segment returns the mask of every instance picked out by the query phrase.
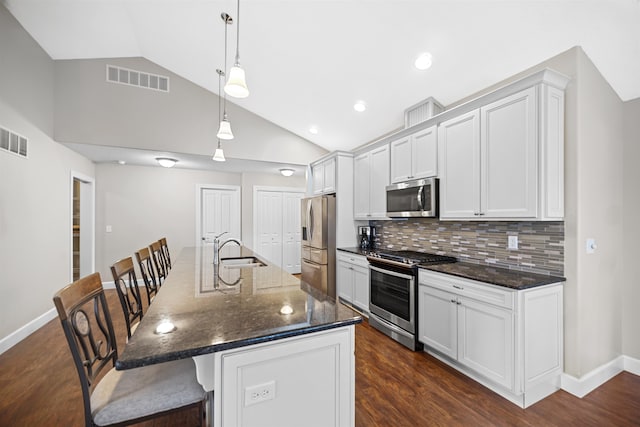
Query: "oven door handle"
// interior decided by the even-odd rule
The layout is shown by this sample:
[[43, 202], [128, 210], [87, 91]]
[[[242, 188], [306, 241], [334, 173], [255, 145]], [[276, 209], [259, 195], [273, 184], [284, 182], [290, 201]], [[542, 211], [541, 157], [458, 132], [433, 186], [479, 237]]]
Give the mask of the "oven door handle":
[[370, 269], [374, 271], [381, 272], [379, 273], [390, 275], [401, 278], [411, 280], [415, 279], [414, 278], [414, 276], [400, 273], [393, 271], [373, 266], [370, 265]]

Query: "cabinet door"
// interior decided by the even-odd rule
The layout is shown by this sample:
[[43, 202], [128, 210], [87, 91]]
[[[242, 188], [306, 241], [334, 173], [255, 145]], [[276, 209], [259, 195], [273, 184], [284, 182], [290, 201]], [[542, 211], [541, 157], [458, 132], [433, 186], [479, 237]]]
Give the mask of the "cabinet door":
[[353, 304], [367, 313], [369, 313], [369, 269], [366, 267], [356, 265], [352, 265], [353, 277], [353, 285], [354, 293]]
[[314, 194], [322, 194], [324, 187], [324, 163], [319, 163], [312, 166], [313, 191]]
[[324, 174], [323, 193], [332, 193], [336, 191], [336, 159], [332, 158], [327, 160], [323, 162]]
[[354, 158], [354, 215], [355, 219], [369, 219], [370, 214], [369, 209], [370, 190], [369, 171], [369, 153], [364, 153]]
[[441, 123], [438, 129], [438, 145], [440, 172], [440, 218], [474, 218], [480, 215], [480, 173], [479, 109]]
[[411, 156], [412, 168], [412, 179], [416, 179], [437, 176], [438, 172], [437, 167], [438, 160], [437, 155], [437, 127], [433, 126], [424, 130], [418, 132], [412, 135], [412, 152]]
[[419, 305], [418, 312], [418, 331], [419, 341], [454, 359], [457, 357], [457, 307], [454, 295], [428, 286], [418, 286], [418, 301]]
[[489, 379], [512, 390], [514, 386], [514, 345], [513, 316], [512, 311], [499, 308], [465, 298], [457, 297], [460, 304], [457, 305], [458, 311], [458, 362], [472, 369]]
[[480, 147], [481, 157], [481, 210], [486, 217], [499, 218], [535, 218], [537, 213], [537, 190], [538, 165], [537, 158], [538, 144], [536, 87], [533, 87], [480, 108], [481, 143]]
[[391, 142], [390, 146], [391, 170], [390, 168], [391, 182], [394, 183], [403, 182], [413, 177], [412, 166], [412, 156], [411, 137], [406, 137], [401, 139]]
[[369, 212], [372, 218], [386, 218], [386, 186], [389, 185], [389, 146], [386, 145], [375, 149], [370, 152], [370, 171]]
[[353, 274], [352, 265], [338, 258], [336, 268], [336, 282], [337, 294], [339, 298], [351, 303], [353, 302]]

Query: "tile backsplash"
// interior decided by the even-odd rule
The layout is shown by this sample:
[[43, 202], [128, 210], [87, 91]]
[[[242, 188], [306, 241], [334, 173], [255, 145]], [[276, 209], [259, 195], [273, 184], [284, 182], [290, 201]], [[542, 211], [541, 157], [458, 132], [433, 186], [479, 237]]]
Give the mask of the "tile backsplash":
[[[454, 256], [461, 260], [478, 264], [488, 264], [510, 269], [562, 276], [564, 271], [564, 222], [512, 222], [440, 221], [436, 219], [416, 218], [406, 220], [374, 221], [370, 224], [376, 227], [376, 247], [398, 250], [413, 250]], [[508, 235], [518, 235], [518, 249], [508, 249]]]

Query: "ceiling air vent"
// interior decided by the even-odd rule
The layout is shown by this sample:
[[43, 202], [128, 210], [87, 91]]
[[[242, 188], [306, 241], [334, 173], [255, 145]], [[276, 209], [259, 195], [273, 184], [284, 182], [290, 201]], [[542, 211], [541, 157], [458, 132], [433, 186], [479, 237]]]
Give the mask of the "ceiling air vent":
[[28, 139], [5, 128], [0, 125], [0, 151], [5, 151], [22, 157], [27, 158], [27, 151]]
[[405, 128], [408, 128], [412, 126], [425, 121], [445, 110], [444, 107], [432, 97], [430, 97], [410, 107], [405, 110]]
[[108, 82], [117, 83], [165, 92], [169, 92], [169, 77], [124, 68], [112, 65], [107, 65], [106, 70], [106, 78]]

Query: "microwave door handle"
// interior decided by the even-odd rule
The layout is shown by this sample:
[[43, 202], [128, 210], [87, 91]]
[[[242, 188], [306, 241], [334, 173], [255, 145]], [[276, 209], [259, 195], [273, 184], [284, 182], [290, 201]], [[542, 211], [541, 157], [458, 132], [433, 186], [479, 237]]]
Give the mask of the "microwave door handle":
[[423, 200], [424, 186], [419, 186], [421, 187], [418, 187], [417, 197], [418, 205], [420, 209], [420, 210], [424, 210]]

